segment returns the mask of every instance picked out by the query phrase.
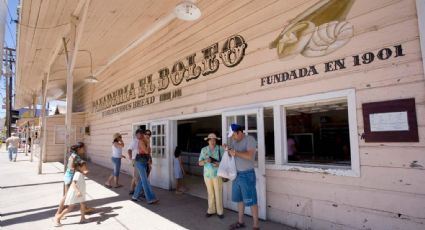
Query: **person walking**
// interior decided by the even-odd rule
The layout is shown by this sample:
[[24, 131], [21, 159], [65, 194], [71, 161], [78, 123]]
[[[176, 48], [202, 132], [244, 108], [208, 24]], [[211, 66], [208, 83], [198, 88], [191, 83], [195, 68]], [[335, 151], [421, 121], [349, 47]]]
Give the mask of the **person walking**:
[[20, 143], [20, 139], [17, 135], [16, 133], [11, 133], [11, 135], [10, 137], [6, 139], [6, 145], [8, 146], [9, 160], [9, 161], [13, 161], [16, 162], [17, 156], [17, 151], [19, 147]]
[[61, 226], [60, 220], [64, 217], [65, 214], [71, 211], [75, 206], [75, 204], [80, 203], [80, 210], [81, 214], [80, 223], [86, 222], [85, 214], [86, 212], [85, 198], [86, 194], [86, 186], [84, 176], [87, 175], [88, 171], [87, 165], [85, 161], [79, 161], [76, 165], [76, 172], [74, 173], [71, 185], [66, 195], [64, 204], [69, 206], [64, 209], [59, 213], [55, 215], [54, 219], [54, 223], [56, 227]]
[[136, 156], [139, 152], [138, 145], [139, 147], [139, 141], [143, 138], [144, 130], [142, 129], [137, 129], [135, 133], [135, 136], [129, 146], [127, 151], [128, 155], [128, 159], [131, 159], [133, 168], [132, 180], [131, 181], [129, 195], [133, 195], [134, 193], [134, 191], [138, 181], [140, 181], [139, 174], [135, 165], [135, 160]]
[[113, 135], [112, 150], [112, 156], [113, 170], [112, 174], [105, 183], [104, 185], [109, 188], [111, 188], [112, 187], [111, 183], [114, 182], [114, 186], [113, 187], [116, 188], [122, 187], [122, 186], [119, 182], [119, 177], [121, 165], [121, 159], [126, 157], [122, 154], [122, 150], [124, 146], [124, 143], [122, 139], [122, 135], [120, 133], [116, 133]]
[[131, 199], [133, 201], [139, 201], [138, 196], [143, 189], [147, 203], [150, 204], [154, 204], [159, 202], [154, 193], [147, 177], [147, 170], [149, 166], [149, 162], [151, 158], [150, 153], [150, 135], [147, 134], [147, 132], [144, 132], [143, 137], [138, 144], [138, 153], [135, 159], [135, 165], [138, 171], [140, 179], [138, 182], [133, 195]]
[[[64, 208], [64, 204], [67, 193], [68, 190], [71, 184], [76, 170], [76, 166], [82, 161], [82, 156], [83, 156], [85, 152], [84, 147], [85, 146], [83, 142], [78, 142], [78, 143], [70, 147], [71, 151], [70, 155], [68, 159], [66, 170], [64, 176], [64, 193], [59, 203], [59, 206], [57, 211], [56, 214], [60, 214], [63, 210]], [[92, 212], [95, 210], [93, 208], [85, 207], [86, 208], [85, 212], [87, 213]]]
[[237, 171], [237, 175], [235, 179], [232, 183], [232, 201], [238, 203], [238, 221], [230, 226], [229, 229], [232, 230], [245, 227], [243, 220], [245, 206], [251, 207], [251, 211], [253, 220], [253, 230], [258, 230], [259, 228], [256, 183], [256, 177], [254, 169], [257, 141], [251, 136], [244, 134], [243, 129], [239, 124], [230, 124], [228, 137], [232, 139], [228, 147], [225, 143], [223, 146], [233, 158], [235, 156], [235, 163]]
[[223, 209], [222, 191], [223, 189], [222, 179], [217, 175], [218, 167], [222, 157], [224, 151], [222, 147], [217, 145], [217, 140], [221, 140], [214, 133], [210, 133], [204, 140], [208, 141], [208, 146], [201, 149], [201, 151], [198, 162], [199, 166], [203, 166], [204, 170], [203, 173], [204, 177], [204, 181], [207, 188], [208, 198], [208, 209], [206, 213], [206, 217], [210, 217], [215, 214], [221, 219], [224, 218]]

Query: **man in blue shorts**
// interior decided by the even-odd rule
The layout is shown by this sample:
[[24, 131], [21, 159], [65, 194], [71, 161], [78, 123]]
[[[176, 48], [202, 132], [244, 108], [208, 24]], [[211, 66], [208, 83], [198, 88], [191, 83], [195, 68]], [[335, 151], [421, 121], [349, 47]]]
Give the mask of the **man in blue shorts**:
[[253, 230], [259, 230], [257, 196], [256, 187], [256, 178], [254, 168], [257, 141], [251, 136], [245, 135], [241, 126], [237, 124], [231, 124], [228, 137], [232, 137], [232, 140], [228, 147], [224, 146], [228, 151], [231, 156], [235, 157], [235, 161], [237, 172], [237, 176], [232, 183], [232, 201], [238, 203], [238, 220], [239, 221], [229, 226], [231, 230], [245, 227], [243, 220], [245, 206], [251, 207], [251, 209], [253, 220]]

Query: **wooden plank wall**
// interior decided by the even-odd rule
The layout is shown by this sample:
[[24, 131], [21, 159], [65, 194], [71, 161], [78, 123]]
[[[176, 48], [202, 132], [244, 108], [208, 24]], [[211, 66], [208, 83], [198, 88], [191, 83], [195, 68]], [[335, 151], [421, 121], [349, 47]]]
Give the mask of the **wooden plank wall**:
[[[52, 116], [48, 116], [46, 119], [47, 136], [46, 153], [44, 160], [46, 162], [57, 162], [55, 161], [63, 162], [64, 150], [64, 144], [55, 144], [55, 126], [65, 126], [65, 115], [54, 115]], [[76, 128], [76, 142], [80, 141], [84, 141], [84, 133], [80, 132], [82, 127], [84, 131], [85, 123], [85, 113], [74, 113], [72, 117], [72, 126]], [[76, 143], [71, 143], [74, 144]]]
[[[324, 57], [309, 58], [299, 55], [287, 60], [279, 60], [275, 51], [268, 48], [269, 43], [279, 34], [283, 25], [317, 1], [313, 0], [297, 0], [209, 1], [199, 1], [204, 17], [196, 22], [184, 22], [176, 20], [119, 60], [99, 77], [101, 81], [96, 86], [85, 86], [77, 96], [81, 102], [81, 109], [87, 112], [87, 122], [91, 128], [91, 137], [86, 140], [92, 161], [109, 167], [111, 135], [115, 132], [123, 133], [125, 144], [131, 142], [131, 124], [138, 122], [237, 106], [352, 88], [356, 90], [357, 115], [359, 134], [363, 133], [362, 103], [414, 97], [416, 102], [420, 141], [416, 143], [366, 143], [359, 138], [361, 177], [348, 177], [320, 174], [273, 170], [267, 170], [267, 213], [268, 219], [304, 229], [425, 229], [425, 181], [424, 177], [425, 157], [425, 94], [424, 74], [418, 36], [418, 24], [414, 0], [356, 0], [347, 18], [354, 26], [355, 35], [346, 46]], [[168, 102], [157, 103], [127, 112], [105, 117], [98, 113], [91, 113], [91, 102], [118, 88], [150, 74], [157, 78], [159, 69], [166, 67], [171, 68], [174, 62], [196, 52], [199, 66], [202, 49], [216, 42], [221, 46], [226, 38], [234, 34], [241, 34], [248, 44], [246, 55], [240, 64], [232, 69], [222, 65], [216, 73], [179, 85], [183, 93], [181, 98]], [[405, 56], [342, 70], [260, 88], [260, 78], [269, 75], [312, 65], [320, 65], [325, 62], [368, 52], [375, 52], [385, 47], [402, 44]], [[129, 162], [123, 162], [123, 170], [129, 170]]]

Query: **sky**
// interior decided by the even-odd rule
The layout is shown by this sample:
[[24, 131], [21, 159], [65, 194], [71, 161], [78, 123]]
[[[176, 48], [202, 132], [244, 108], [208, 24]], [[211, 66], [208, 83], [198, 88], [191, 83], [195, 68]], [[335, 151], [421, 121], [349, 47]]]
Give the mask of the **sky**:
[[[7, 47], [16, 49], [16, 24], [12, 21], [17, 19], [16, 9], [18, 0], [0, 0], [1, 2], [0, 4], [5, 4], [7, 3], [8, 8], [7, 13], [7, 17], [5, 26], [4, 41], [4, 47]], [[0, 101], [2, 105], [6, 95], [5, 86], [5, 81], [4, 77], [1, 77], [0, 84]], [[1, 105], [0, 110], [0, 118], [4, 118], [6, 114], [6, 110]]]
[[[16, 24], [13, 20], [18, 20], [17, 11], [16, 11], [18, 4], [18, 0], [0, 0], [0, 4], [7, 4], [8, 8], [7, 9], [7, 17], [5, 26], [4, 43], [4, 47], [7, 47], [16, 49]], [[60, 105], [61, 107], [65, 106], [66, 102], [55, 101], [51, 101], [49, 108], [49, 114], [53, 114], [57, 105]], [[4, 77], [1, 77], [0, 84], [0, 102], [3, 102], [3, 98], [4, 98], [6, 94], [5, 87], [5, 81]], [[0, 105], [0, 118], [4, 118], [6, 115], [6, 110]], [[39, 108], [40, 106], [36, 107]]]

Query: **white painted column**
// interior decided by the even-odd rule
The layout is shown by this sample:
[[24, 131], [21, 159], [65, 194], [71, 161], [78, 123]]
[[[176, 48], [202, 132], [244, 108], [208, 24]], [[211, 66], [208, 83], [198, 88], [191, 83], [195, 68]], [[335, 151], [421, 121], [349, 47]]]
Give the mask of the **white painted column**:
[[[421, 47], [422, 55], [422, 60], [423, 68], [425, 74], [425, 72], [425, 1], [423, 0], [416, 0], [416, 5], [418, 18], [419, 30], [419, 34]], [[425, 77], [425, 75], [424, 73], [424, 79]]]
[[[70, 46], [70, 56], [68, 53], [68, 49], [67, 44], [65, 38], [63, 38], [63, 42], [67, 64], [67, 73], [66, 82], [67, 86], [66, 101], [67, 102], [65, 118], [65, 137], [64, 160], [64, 172], [66, 168], [67, 153], [69, 152], [71, 145], [72, 118], [73, 92], [73, 72], [75, 65], [78, 52], [79, 46], [83, 32], [84, 27], [87, 16], [88, 8], [91, 0], [81, 0], [78, 5], [75, 14], [71, 15]], [[78, 11], [79, 11], [84, 7], [83, 11], [81, 15], [77, 15]]]
[[[42, 162], [45, 155], [45, 149], [47, 136], [46, 121], [45, 107], [46, 107], [47, 86], [48, 81], [49, 77], [49, 73], [45, 73], [44, 78], [42, 81], [42, 100], [41, 115], [41, 119], [39, 123], [40, 125], [40, 131], [39, 138], [41, 139], [39, 156], [38, 169], [38, 174], [42, 174]], [[31, 154], [33, 154], [33, 151], [31, 151]]]
[[275, 153], [275, 164], [278, 165], [282, 165], [285, 161], [286, 163], [286, 156], [283, 151], [282, 140], [286, 139], [283, 137], [286, 136], [286, 129], [284, 133], [282, 130], [282, 110], [281, 106], [277, 105], [273, 106], [273, 110], [274, 128], [274, 133]]

